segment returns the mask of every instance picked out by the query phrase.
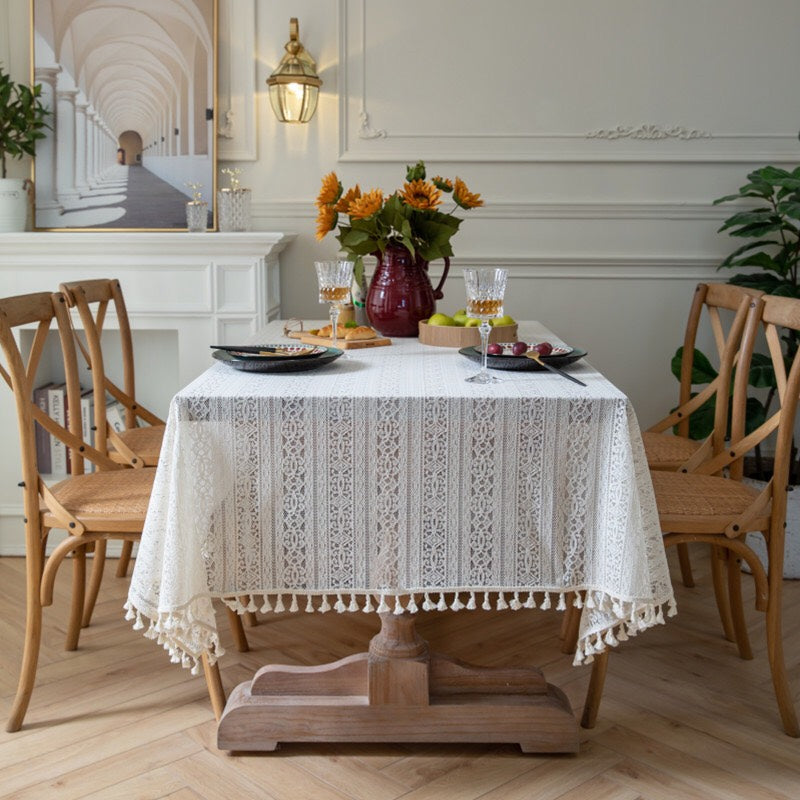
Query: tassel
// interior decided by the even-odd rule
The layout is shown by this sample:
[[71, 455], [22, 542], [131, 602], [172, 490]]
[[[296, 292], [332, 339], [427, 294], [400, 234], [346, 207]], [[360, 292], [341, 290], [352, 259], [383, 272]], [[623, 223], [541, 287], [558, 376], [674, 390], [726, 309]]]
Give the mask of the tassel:
[[484, 591], [484, 599], [482, 605], [482, 609], [487, 611], [491, 610], [491, 606], [489, 598], [489, 593]]
[[366, 602], [362, 612], [369, 613], [374, 610], [372, 602], [372, 595], [367, 593], [366, 598]]
[[468, 610], [476, 610], [476, 602], [475, 595], [474, 591], [471, 591], [469, 599], [466, 606]]
[[133, 630], [141, 630], [145, 627], [141, 617], [141, 614], [137, 613], [136, 616], [136, 620], [133, 626]]
[[573, 662], [574, 666], [580, 665], [584, 660], [584, 656], [583, 649], [578, 645], [575, 652]]
[[440, 593], [438, 602], [437, 606], [437, 610], [442, 612], [447, 610], [447, 604], [443, 593]]
[[592, 609], [596, 608], [596, 605], [593, 592], [587, 592], [586, 600], [585, 604], [587, 608]]
[[200, 666], [196, 659], [189, 673], [193, 676], [198, 676], [200, 673]]
[[284, 607], [282, 595], [279, 594], [277, 598], [276, 604], [274, 609], [275, 613], [281, 613], [285, 611], [285, 607]]
[[389, 611], [389, 607], [386, 603], [384, 594], [380, 594], [380, 600], [379, 605], [377, 609], [377, 613], [385, 613]]
[[605, 644], [613, 647], [618, 645], [618, 641], [614, 635], [613, 628], [609, 628], [604, 637]]
[[348, 611], [353, 612], [357, 612], [359, 609], [358, 602], [357, 602], [355, 594], [350, 594], [350, 602], [348, 607]]
[[498, 594], [496, 606], [496, 610], [505, 610], [509, 607], [505, 599], [503, 591]]
[[291, 594], [291, 604], [289, 610], [289, 611], [293, 613], [298, 611], [298, 606], [297, 599], [295, 594]]
[[428, 592], [424, 592], [423, 610], [428, 611], [432, 610], [435, 606], [431, 600]]
[[575, 598], [573, 603], [576, 608], [581, 609], [584, 607], [583, 595], [579, 592], [575, 592]]
[[665, 624], [665, 621], [662, 607], [660, 605], [657, 610], [657, 614], [655, 620], [657, 624]]
[[418, 607], [415, 599], [415, 595], [412, 593], [406, 609], [411, 614], [418, 613]]
[[404, 610], [399, 596], [395, 596], [395, 606], [393, 612], [394, 615], [401, 615]]
[[668, 602], [668, 616], [671, 617], [675, 616], [677, 613], [677, 606], [674, 597], [671, 597]]
[[170, 654], [170, 661], [171, 663], [176, 664], [181, 663], [181, 658], [178, 654], [177, 651], [173, 650]]
[[133, 620], [136, 616], [132, 606], [127, 602], [124, 607], [126, 609], [125, 620], [128, 621]]
[[347, 609], [343, 601], [342, 595], [338, 592], [336, 596], [337, 598], [336, 602], [334, 605], [334, 609], [339, 613], [344, 613]]
[[628, 636], [625, 629], [625, 625], [624, 623], [618, 626], [617, 635], [618, 642], [628, 641]]
[[523, 606], [528, 609], [536, 609], [536, 604], [535, 597], [533, 591], [530, 591], [526, 600]]
[[267, 613], [272, 611], [273, 609], [269, 599], [269, 595], [263, 595], [263, 603], [260, 610], [263, 613]]
[[550, 596], [548, 592], [544, 592], [544, 596], [543, 601], [540, 606], [540, 610], [550, 610], [551, 606]]
[[590, 640], [587, 640], [584, 647], [584, 652], [585, 656], [589, 657], [594, 655], [595, 651], [594, 647]]
[[556, 609], [558, 611], [566, 611], [566, 606], [564, 594], [563, 592], [559, 594], [559, 600]]
[[522, 608], [522, 604], [519, 599], [519, 592], [515, 590], [513, 598], [510, 602], [510, 606], [512, 610], [516, 611]]
[[319, 613], [325, 613], [331, 610], [331, 607], [327, 598], [327, 595], [323, 595], [322, 602], [319, 609]]
[[251, 613], [257, 611], [257, 607], [254, 600], [252, 595], [251, 594], [250, 599], [248, 604], [246, 607], [246, 611]]
[[465, 607], [460, 598], [458, 593], [456, 593], [453, 601], [449, 608], [453, 611], [459, 611], [465, 608]]
[[307, 603], [305, 608], [305, 612], [308, 613], [312, 613], [314, 612], [314, 608], [312, 603], [312, 599], [311, 595], [307, 595]]

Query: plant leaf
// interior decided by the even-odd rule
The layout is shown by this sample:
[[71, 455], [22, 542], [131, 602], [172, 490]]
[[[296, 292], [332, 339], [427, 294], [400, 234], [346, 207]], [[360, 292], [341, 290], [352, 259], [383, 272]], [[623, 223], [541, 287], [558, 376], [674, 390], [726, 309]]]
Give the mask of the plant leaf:
[[[708, 359], [700, 350], [694, 349], [692, 364], [691, 381], [692, 385], [708, 384], [717, 377], [717, 372]], [[671, 372], [679, 381], [681, 377], [681, 369], [683, 357], [683, 346], [680, 346], [671, 360]]]

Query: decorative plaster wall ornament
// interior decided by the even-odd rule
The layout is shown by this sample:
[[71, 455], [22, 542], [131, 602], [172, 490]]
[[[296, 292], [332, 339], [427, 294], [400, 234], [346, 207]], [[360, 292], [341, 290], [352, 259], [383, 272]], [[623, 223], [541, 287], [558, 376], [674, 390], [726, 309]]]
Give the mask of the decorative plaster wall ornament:
[[234, 125], [233, 120], [235, 113], [230, 109], [224, 113], [224, 123], [219, 126], [217, 132], [220, 137], [227, 139], [234, 139], [233, 129]]
[[361, 124], [358, 133], [359, 138], [364, 139], [386, 138], [388, 135], [386, 129], [376, 129], [372, 128], [369, 117], [369, 114], [366, 110], [362, 109], [360, 116]]
[[682, 126], [674, 126], [666, 127], [650, 124], [643, 124], [638, 126], [619, 126], [609, 129], [600, 129], [589, 132], [584, 136], [588, 138], [601, 138], [611, 140], [626, 138], [649, 140], [659, 140], [670, 138], [685, 140], [704, 138], [711, 138], [712, 134], [698, 129], [688, 129]]

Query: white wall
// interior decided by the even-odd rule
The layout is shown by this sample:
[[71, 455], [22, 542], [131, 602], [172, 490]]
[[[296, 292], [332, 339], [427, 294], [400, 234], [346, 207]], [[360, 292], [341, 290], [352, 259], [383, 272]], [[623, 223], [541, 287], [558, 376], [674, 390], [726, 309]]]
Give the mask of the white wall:
[[[322, 175], [335, 169], [345, 183], [392, 190], [402, 184], [406, 165], [424, 157], [431, 171], [460, 176], [486, 200], [486, 208], [471, 212], [453, 242], [456, 256], [441, 308], [452, 311], [464, 304], [459, 265], [503, 264], [511, 270], [508, 311], [517, 318], [541, 318], [565, 339], [589, 350], [593, 362], [631, 396], [643, 425], [654, 421], [675, 396], [677, 384], [669, 373], [669, 359], [680, 341], [693, 286], [700, 279], [725, 279], [714, 267], [733, 246], [715, 231], [732, 209], [711, 206], [712, 199], [737, 189], [750, 169], [766, 163], [792, 165], [798, 162], [797, 77], [800, 73], [800, 52], [794, 43], [800, 26], [800, 5], [794, 0], [692, 0], [650, 1], [454, 0], [256, 0], [253, 27], [241, 22], [251, 2], [243, 0], [227, 45], [229, 0], [221, 0], [220, 116], [231, 107], [233, 139], [221, 141], [221, 151], [240, 160], [242, 186], [252, 187], [255, 228], [298, 232], [298, 239], [282, 256], [283, 315], [319, 316], [311, 261], [336, 253], [334, 236], [315, 242], [314, 201]], [[281, 58], [290, 16], [299, 16], [301, 39], [317, 60], [323, 82], [317, 116], [305, 127], [277, 123], [267, 102], [265, 80]], [[0, 56], [21, 79], [27, 75], [27, 0], [0, 0]], [[254, 68], [247, 49], [254, 40], [256, 104], [252, 125], [247, 119]]]

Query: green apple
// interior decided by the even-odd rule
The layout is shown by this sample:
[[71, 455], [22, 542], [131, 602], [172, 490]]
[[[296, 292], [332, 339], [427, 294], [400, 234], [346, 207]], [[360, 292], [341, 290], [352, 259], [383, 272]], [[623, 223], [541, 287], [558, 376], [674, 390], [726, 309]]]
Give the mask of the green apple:
[[453, 318], [462, 316], [464, 317], [468, 316], [465, 308], [463, 308], [458, 310], [453, 314]]
[[481, 325], [481, 320], [477, 318], [472, 317], [468, 317], [465, 323], [465, 327], [477, 327]]
[[499, 326], [508, 326], [516, 324], [515, 320], [509, 315], [504, 315], [504, 316], [497, 318], [491, 320], [491, 324], [496, 327]]
[[452, 318], [442, 313], [436, 313], [428, 319], [427, 325], [436, 326], [453, 326], [456, 324]]

